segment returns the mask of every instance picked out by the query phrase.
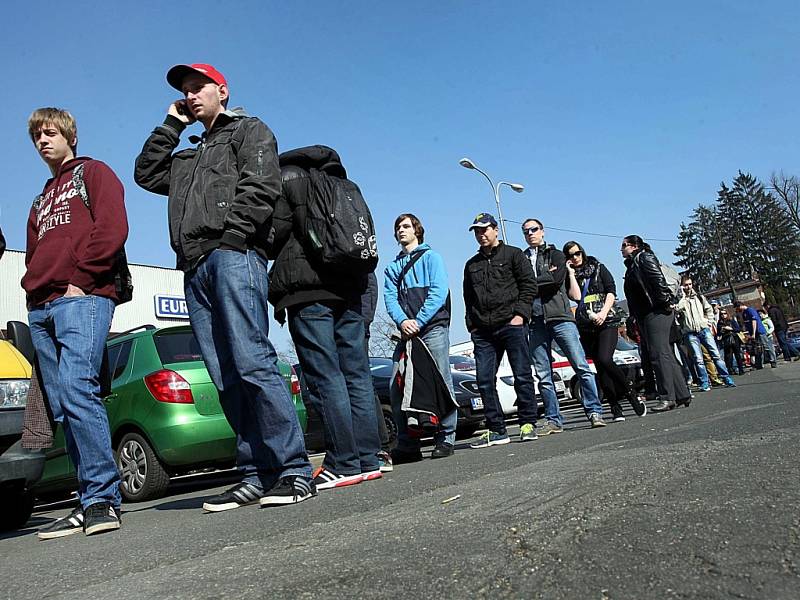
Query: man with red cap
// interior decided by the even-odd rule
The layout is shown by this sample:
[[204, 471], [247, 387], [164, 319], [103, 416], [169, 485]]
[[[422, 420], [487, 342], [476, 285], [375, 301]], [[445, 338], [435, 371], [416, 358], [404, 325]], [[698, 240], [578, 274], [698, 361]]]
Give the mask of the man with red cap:
[[[167, 82], [184, 95], [169, 106], [166, 120], [149, 136], [135, 164], [135, 182], [146, 190], [167, 196], [171, 244], [177, 255], [177, 266], [185, 272], [185, 292], [191, 323], [212, 380], [219, 391], [222, 407], [237, 437], [237, 468], [244, 474], [241, 482], [227, 491], [206, 499], [203, 510], [217, 512], [259, 502], [262, 506], [298, 503], [316, 495], [302, 433], [289, 393], [278, 370], [276, 353], [268, 338], [267, 288], [267, 255], [274, 205], [282, 191], [275, 136], [260, 119], [248, 116], [241, 109], [227, 110], [229, 94], [226, 78], [210, 64], [174, 65], [167, 74]], [[184, 129], [196, 121], [204, 125], [202, 135], [188, 138], [197, 146], [174, 153]]]

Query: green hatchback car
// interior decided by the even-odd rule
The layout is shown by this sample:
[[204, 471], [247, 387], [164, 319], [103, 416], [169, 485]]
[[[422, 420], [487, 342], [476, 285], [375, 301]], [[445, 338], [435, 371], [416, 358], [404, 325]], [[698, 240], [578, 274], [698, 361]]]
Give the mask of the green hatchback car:
[[[111, 379], [111, 392], [104, 400], [109, 419], [113, 447], [122, 479], [120, 491], [125, 501], [134, 502], [156, 498], [163, 495], [169, 483], [170, 477], [213, 468], [229, 468], [235, 463], [235, 436], [223, 413], [217, 391], [204, 364], [196, 338], [188, 325], [158, 329], [149, 325], [113, 337], [107, 342], [108, 362]], [[33, 490], [37, 497], [45, 498], [78, 489], [75, 471], [66, 453], [63, 432], [59, 425], [54, 447], [48, 451], [44, 474]], [[279, 361], [279, 367], [289, 389], [302, 429], [306, 430], [307, 412], [301, 398], [299, 381], [290, 365]]]

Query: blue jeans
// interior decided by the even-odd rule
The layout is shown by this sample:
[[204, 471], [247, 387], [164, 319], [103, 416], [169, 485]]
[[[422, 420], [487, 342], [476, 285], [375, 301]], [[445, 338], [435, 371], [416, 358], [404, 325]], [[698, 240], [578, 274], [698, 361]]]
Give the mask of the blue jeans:
[[[424, 330], [420, 336], [430, 352], [455, 402], [455, 395], [449, 358], [449, 328], [439, 325]], [[402, 399], [396, 386], [390, 384], [392, 410], [395, 422], [398, 428], [398, 448], [405, 450], [416, 450], [421, 446], [418, 438], [409, 437], [407, 429], [407, 419], [405, 414], [402, 410]], [[454, 409], [441, 420], [441, 429], [434, 434], [435, 444], [446, 443], [454, 445], [455, 441], [458, 413], [454, 403]], [[394, 367], [396, 368], [401, 351], [405, 348], [405, 342], [400, 342], [397, 346], [393, 355]]]
[[602, 406], [598, 395], [595, 378], [586, 359], [576, 324], [570, 321], [554, 322], [546, 323], [540, 315], [532, 319], [529, 328], [529, 343], [532, 363], [539, 379], [539, 392], [542, 397], [545, 409], [545, 418], [549, 421], [562, 426], [563, 420], [553, 382], [552, 369], [551, 341], [555, 340], [580, 379], [583, 408], [588, 419], [592, 414], [602, 415]]
[[484, 413], [487, 426], [491, 431], [502, 435], [506, 433], [505, 419], [496, 390], [496, 377], [498, 368], [504, 353], [507, 354], [514, 378], [514, 386], [517, 397], [519, 425], [530, 424], [535, 426], [537, 409], [534, 383], [528, 349], [527, 330], [526, 325], [513, 325], [507, 324], [494, 329], [477, 329], [470, 334], [473, 342], [477, 384], [484, 403]]
[[776, 335], [783, 352], [784, 360], [790, 361], [792, 356], [800, 356], [800, 350], [788, 340], [787, 334], [787, 330], [776, 330]]
[[697, 332], [685, 332], [684, 337], [688, 345], [691, 347], [695, 364], [700, 380], [701, 387], [706, 388], [709, 386], [709, 378], [707, 370], [704, 363], [702, 347], [705, 347], [716, 367], [719, 375], [724, 379], [726, 383], [731, 383], [732, 380], [725, 364], [721, 357], [713, 336], [709, 328], [704, 328]]
[[377, 454], [381, 450], [376, 409], [369, 362], [364, 343], [365, 334], [364, 319], [359, 313], [341, 303], [317, 303], [298, 305], [288, 308], [289, 327], [311, 400], [321, 417], [323, 425], [326, 450], [323, 466], [339, 475], [352, 475], [380, 469]]
[[30, 332], [43, 382], [55, 420], [61, 423], [64, 431], [67, 452], [76, 470], [79, 484], [79, 497], [83, 508], [99, 502], [108, 502], [119, 508], [120, 503], [119, 485], [120, 479], [111, 445], [111, 439], [107, 414], [100, 395], [99, 375], [105, 346], [115, 306], [111, 299], [88, 295], [79, 297], [59, 298], [33, 308], [29, 313]]
[[236, 436], [237, 454], [237, 467], [243, 474], [243, 481], [269, 490], [281, 477], [293, 475], [311, 478], [311, 470], [299, 422], [286, 384], [278, 369], [276, 353], [268, 338], [267, 292], [268, 288], [267, 262], [254, 251], [218, 250], [213, 251], [194, 271], [185, 275], [184, 287], [192, 328], [197, 339], [209, 374], [219, 392], [222, 408]]

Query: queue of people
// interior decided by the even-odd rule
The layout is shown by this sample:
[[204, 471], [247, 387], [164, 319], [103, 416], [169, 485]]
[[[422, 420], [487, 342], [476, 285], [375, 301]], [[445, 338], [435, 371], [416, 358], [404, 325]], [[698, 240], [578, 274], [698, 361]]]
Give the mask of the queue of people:
[[[138, 186], [167, 198], [170, 241], [182, 272], [190, 321], [226, 417], [236, 435], [236, 465], [242, 480], [223, 493], [204, 499], [203, 510], [214, 513], [251, 505], [291, 505], [314, 498], [319, 491], [379, 480], [394, 465], [422, 460], [419, 434], [433, 427], [433, 460], [454, 455], [457, 411], [449, 362], [450, 286], [443, 258], [426, 240], [420, 218], [407, 212], [395, 218], [393, 234], [401, 250], [383, 274], [385, 308], [399, 330], [390, 403], [398, 426], [398, 443], [390, 458], [382, 446], [382, 417], [372, 390], [367, 350], [368, 324], [374, 313], [376, 250], [374, 227], [357, 185], [350, 180], [338, 154], [327, 146], [309, 146], [278, 154], [275, 136], [260, 119], [229, 108], [230, 90], [226, 78], [210, 64], [172, 66], [165, 79], [182, 97], [168, 106], [166, 119], [151, 132], [135, 162], [134, 178]], [[129, 298], [119, 286], [128, 231], [123, 186], [111, 169], [100, 161], [77, 155], [78, 136], [76, 120], [65, 110], [46, 108], [35, 111], [28, 121], [29, 136], [52, 175], [31, 207], [27, 231], [25, 288], [37, 364], [55, 420], [63, 424], [68, 453], [77, 470], [80, 504], [70, 514], [40, 529], [40, 539], [113, 531], [121, 526], [119, 479], [101, 395], [101, 361], [115, 306]], [[470, 447], [485, 448], [511, 442], [495, 385], [500, 360], [506, 355], [513, 371], [522, 443], [565, 430], [553, 381], [551, 343], [556, 342], [579, 377], [584, 414], [591, 428], [606, 427], [598, 384], [616, 422], [623, 419], [622, 400], [643, 417], [648, 408], [612, 358], [623, 316], [617, 308], [617, 286], [608, 268], [572, 240], [560, 250], [545, 241], [544, 222], [532, 217], [521, 224], [525, 250], [500, 240], [497, 219], [481, 212], [469, 226], [479, 247], [464, 267], [463, 296], [488, 430]], [[685, 277], [681, 299], [669, 288], [651, 248], [638, 236], [627, 236], [620, 247], [627, 269], [624, 286], [644, 362], [651, 364], [660, 401], [653, 411], [670, 410], [693, 399], [670, 337], [678, 314], [682, 334], [692, 350], [703, 390], [709, 386], [701, 351], [705, 349], [726, 386], [735, 386], [729, 373], [743, 371], [736, 320], [720, 318], [724, 362], [709, 326], [709, 305]], [[287, 321], [309, 392], [307, 399], [321, 416], [327, 450], [321, 467], [312, 471], [298, 419], [278, 369], [276, 352], [269, 338], [268, 303], [280, 324]], [[424, 410], [413, 397], [423, 382], [441, 401], [424, 426], [419, 425]], [[752, 309], [738, 305], [748, 332], [766, 347], [768, 342], [761, 317]], [[183, 133], [196, 121], [204, 128], [194, 147], [177, 151]], [[545, 409], [543, 422], [537, 426], [535, 371]], [[329, 215], [335, 215], [342, 231], [330, 230]]]

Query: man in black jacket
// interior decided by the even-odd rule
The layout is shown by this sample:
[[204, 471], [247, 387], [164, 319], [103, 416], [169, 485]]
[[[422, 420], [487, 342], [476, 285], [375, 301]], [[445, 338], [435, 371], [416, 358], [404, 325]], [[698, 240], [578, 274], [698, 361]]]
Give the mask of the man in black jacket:
[[[229, 93], [225, 77], [210, 64], [177, 65], [169, 70], [166, 81], [184, 95], [169, 106], [166, 120], [149, 136], [136, 162], [134, 180], [148, 191], [169, 196], [168, 208], [171, 243], [177, 255], [177, 266], [185, 271], [185, 294], [193, 329], [225, 414], [237, 437], [237, 466], [244, 480], [223, 493], [206, 499], [203, 509], [214, 513], [250, 504], [272, 505], [297, 503], [316, 495], [300, 425], [290, 396], [277, 365], [277, 355], [268, 338], [266, 232], [270, 231], [272, 210], [280, 193], [280, 178], [275, 137], [263, 122], [240, 111], [226, 111]], [[185, 128], [198, 120], [205, 128], [200, 138], [190, 137], [199, 146], [173, 153]]]
[[468, 260], [464, 270], [463, 291], [466, 313], [466, 326], [473, 340], [477, 383], [482, 397], [488, 431], [471, 447], [481, 448], [510, 442], [496, 388], [496, 375], [503, 353], [507, 354], [513, 373], [515, 390], [517, 394], [521, 441], [535, 440], [536, 400], [528, 349], [526, 324], [530, 317], [531, 306], [537, 289], [536, 282], [529, 263], [519, 248], [507, 245], [498, 239], [498, 223], [491, 214], [479, 213], [470, 227], [480, 247], [476, 255]]
[[309, 399], [320, 414], [325, 432], [326, 454], [321, 468], [315, 472], [314, 480], [317, 490], [331, 489], [382, 478], [378, 456], [380, 448], [375, 400], [365, 342], [365, 324], [362, 312], [362, 296], [368, 287], [366, 275], [332, 269], [313, 256], [308, 236], [302, 235], [309, 230], [309, 205], [320, 197], [315, 178], [326, 177], [331, 185], [351, 184], [336, 152], [327, 146], [318, 145], [288, 151], [280, 155], [283, 194], [276, 207], [273, 252], [276, 257], [271, 273], [270, 302], [274, 305], [276, 320], [282, 323], [288, 311], [289, 328], [309, 392]]
[[785, 362], [790, 362], [793, 355], [796, 360], [800, 360], [800, 353], [795, 346], [790, 343], [787, 336], [789, 327], [788, 322], [780, 306], [764, 302], [764, 305], [775, 328], [775, 333], [782, 349]]
[[603, 427], [602, 410], [594, 375], [591, 371], [584, 352], [575, 320], [565, 288], [566, 260], [564, 253], [544, 241], [544, 225], [537, 219], [529, 218], [521, 225], [528, 247], [524, 253], [531, 264], [537, 281], [538, 293], [533, 303], [530, 325], [529, 342], [531, 357], [539, 382], [539, 390], [545, 406], [545, 422], [538, 432], [539, 436], [563, 432], [561, 413], [553, 382], [551, 347], [552, 341], [556, 341], [560, 349], [580, 378], [581, 400], [592, 427]]

